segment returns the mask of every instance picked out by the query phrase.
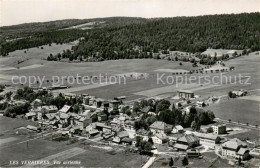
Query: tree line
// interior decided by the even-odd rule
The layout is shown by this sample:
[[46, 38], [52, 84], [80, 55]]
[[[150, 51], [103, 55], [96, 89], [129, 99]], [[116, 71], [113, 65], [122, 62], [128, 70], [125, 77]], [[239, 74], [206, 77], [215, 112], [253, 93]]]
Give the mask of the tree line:
[[[177, 50], [194, 53], [204, 51], [208, 48], [213, 48], [217, 49], [221, 48], [236, 49], [249, 49], [255, 51], [260, 49], [260, 38], [259, 27], [260, 13], [245, 13], [241, 14], [214, 15], [191, 17], [182, 17], [151, 19], [120, 19], [109, 24], [109, 26], [103, 26], [85, 31], [77, 29], [69, 30], [52, 31], [37, 33], [33, 37], [18, 40], [8, 43], [1, 44], [1, 54], [6, 55], [11, 51], [33, 47], [54, 42], [57, 43], [62, 43], [82, 37], [85, 38], [80, 43], [72, 48], [72, 52], [65, 57], [72, 60], [81, 59], [107, 60], [114, 59], [147, 58], [155, 57], [152, 53], [157, 53], [161, 50], [169, 50], [173, 51]], [[107, 24], [106, 19], [102, 20]]]

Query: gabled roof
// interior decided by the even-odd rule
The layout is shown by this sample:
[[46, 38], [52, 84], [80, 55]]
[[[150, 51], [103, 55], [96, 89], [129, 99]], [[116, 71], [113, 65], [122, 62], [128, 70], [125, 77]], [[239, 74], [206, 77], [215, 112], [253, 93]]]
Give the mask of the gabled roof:
[[167, 139], [168, 137], [164, 134], [157, 134], [153, 135], [160, 139], [163, 140], [163, 139]]
[[146, 106], [142, 108], [141, 111], [145, 113], [148, 113], [150, 110], [151, 109], [150, 106]]
[[178, 141], [189, 143], [196, 142], [194, 141], [199, 141], [199, 138], [196, 136], [192, 134], [188, 135], [185, 135], [179, 138]]
[[60, 119], [67, 119], [71, 116], [68, 114], [64, 113], [60, 113], [60, 117], [59, 115]]
[[127, 131], [120, 131], [122, 132], [118, 132], [117, 135], [118, 137], [122, 138], [126, 137], [129, 137], [129, 135]]
[[208, 134], [204, 133], [194, 132], [195, 135], [200, 138], [203, 139], [216, 140], [218, 136], [218, 135], [210, 133], [206, 133]]
[[62, 107], [63, 108], [58, 111], [61, 112], [66, 113], [70, 110], [71, 106], [65, 105]]
[[174, 128], [178, 130], [183, 130], [184, 128], [180, 125], [176, 125]]
[[246, 148], [240, 148], [238, 152], [236, 153], [239, 155], [243, 155], [248, 151], [250, 151]]
[[224, 147], [236, 150], [238, 147], [243, 146], [241, 147], [246, 147], [247, 145], [247, 144], [237, 138], [234, 138], [222, 144], [222, 147]]
[[170, 125], [168, 125], [165, 123], [161, 121], [155, 121], [151, 126], [150, 124], [150, 128], [155, 129], [163, 130], [167, 129]]
[[55, 118], [55, 114], [53, 113], [49, 113], [44, 115], [50, 120], [54, 118]]
[[35, 116], [37, 114], [34, 112], [29, 112], [25, 114], [27, 117], [31, 116]]
[[178, 92], [187, 93], [195, 93], [189, 90], [178, 90]]
[[175, 143], [174, 148], [185, 150], [189, 149], [188, 148], [188, 146], [186, 145], [180, 144], [176, 144]]

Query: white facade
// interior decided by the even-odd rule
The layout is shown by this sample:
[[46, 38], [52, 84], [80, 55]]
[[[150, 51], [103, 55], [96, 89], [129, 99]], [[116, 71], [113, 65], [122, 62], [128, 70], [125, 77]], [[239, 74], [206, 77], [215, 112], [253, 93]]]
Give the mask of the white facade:
[[153, 136], [152, 139], [154, 143], [158, 144], [162, 144], [162, 140], [156, 136]]

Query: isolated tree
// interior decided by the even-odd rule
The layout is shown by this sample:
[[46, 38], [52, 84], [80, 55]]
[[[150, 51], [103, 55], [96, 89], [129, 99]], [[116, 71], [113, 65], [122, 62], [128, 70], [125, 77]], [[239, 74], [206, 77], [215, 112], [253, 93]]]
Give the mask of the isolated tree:
[[221, 140], [220, 136], [219, 138], [218, 136], [215, 141], [216, 144], [220, 144]]
[[213, 129], [214, 128], [210, 127], [207, 129], [207, 133], [213, 133]]
[[184, 157], [182, 161], [182, 165], [185, 166], [189, 164], [187, 157]]
[[172, 156], [169, 163], [170, 168], [171, 167], [174, 165], [174, 160], [173, 162]]
[[230, 98], [233, 98], [233, 94], [231, 90], [230, 92], [229, 90], [228, 95]]

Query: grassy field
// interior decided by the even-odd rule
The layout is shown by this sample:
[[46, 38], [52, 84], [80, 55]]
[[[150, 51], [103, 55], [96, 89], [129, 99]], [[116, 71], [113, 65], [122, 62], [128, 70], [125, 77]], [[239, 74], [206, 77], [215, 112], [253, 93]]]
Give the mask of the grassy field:
[[28, 125], [37, 125], [37, 123], [35, 122], [29, 121], [24, 119], [12, 118], [8, 117], [0, 116], [0, 125], [1, 123], [0, 129], [0, 133], [6, 132], [8, 131], [12, 131], [17, 128], [22, 127], [26, 127]]
[[250, 100], [236, 99], [230, 99], [223, 102], [221, 102], [217, 104], [213, 104], [205, 108], [205, 109], [209, 109], [213, 111], [216, 117], [223, 119], [229, 120], [230, 119], [235, 122], [239, 122], [244, 123], [244, 124], [249, 123], [249, 125], [259, 125], [260, 123], [260, 110], [259, 112], [260, 106], [259, 101]]
[[[63, 167], [67, 166], [71, 167], [82, 167], [80, 166], [89, 167], [138, 167], [142, 164], [141, 156], [135, 153], [125, 153], [121, 147], [114, 147], [109, 150], [101, 149], [96, 147], [94, 142], [84, 141], [75, 141], [73, 142], [69, 140], [61, 141], [52, 141], [52, 135], [42, 136], [38, 136], [38, 138], [20, 135], [16, 135], [14, 130], [13, 131], [5, 132], [0, 133], [0, 167], [13, 167], [15, 166], [28, 167], [33, 165], [24, 164], [20, 161], [28, 160], [49, 160], [50, 164], [47, 166], [62, 166], [57, 164], [54, 164], [53, 160], [62, 161], [68, 160], [75, 161], [80, 161], [80, 164], [66, 164], [62, 165]], [[11, 130], [10, 127], [14, 128], [27, 125], [26, 120], [19, 120], [11, 118], [0, 117], [0, 128], [7, 128]], [[14, 160], [19, 161], [19, 165], [11, 165], [10, 162]], [[40, 165], [38, 165], [32, 166], [36, 167]]]
[[[223, 73], [222, 81], [220, 78], [216, 78], [216, 85], [206, 84], [206, 79], [198, 80], [199, 77], [209, 76], [211, 78], [222, 75], [219, 73], [198, 73], [190, 75], [180, 75], [184, 77], [184, 82], [176, 86], [176, 81], [169, 83], [158, 83], [157, 76], [166, 75], [162, 78], [165, 82], [167, 77], [177, 70], [183, 71], [184, 70], [188, 71], [193, 70], [192, 64], [185, 61], [181, 67], [178, 62], [165, 60], [143, 59], [121, 60], [115, 60], [100, 62], [86, 62], [78, 63], [52, 62], [44, 60], [50, 53], [61, 52], [64, 48], [69, 48], [74, 44], [65, 44], [61, 45], [44, 46], [44, 49], [37, 48], [29, 49], [26, 54], [22, 51], [17, 51], [10, 53], [10, 57], [0, 58], [0, 69], [1, 73], [0, 78], [0, 82], [6, 82], [10, 84], [10, 78], [14, 75], [34, 76], [45, 77], [43, 86], [50, 86], [52, 82], [46, 82], [51, 80], [53, 76], [71, 76], [76, 77], [77, 75], [82, 76], [99, 76], [99, 74], [110, 77], [114, 75], [134, 72], [141, 73], [147, 73], [150, 75], [145, 79], [141, 79], [127, 78], [126, 83], [124, 84], [117, 84], [99, 85], [69, 84], [66, 80], [61, 84], [73, 86], [72, 88], [64, 91], [74, 92], [78, 94], [87, 93], [102, 98], [111, 99], [114, 97], [123, 95], [127, 97], [127, 100], [131, 100], [166, 94], [172, 94], [174, 97], [179, 89], [186, 89], [194, 91], [196, 95], [201, 95], [202, 98], [206, 98], [210, 96], [219, 96], [226, 95], [229, 91], [234, 90], [245, 89], [250, 90], [255, 89], [259, 89], [260, 77], [259, 69], [260, 61], [259, 55], [252, 53], [247, 56], [244, 56], [224, 62], [228, 66], [234, 66], [235, 70]], [[244, 114], [240, 109], [252, 113], [252, 115], [247, 115], [247, 119], [241, 118], [244, 122], [254, 123], [255, 125], [257, 119], [254, 115], [260, 116], [257, 110], [259, 106], [256, 102], [247, 100], [241, 100], [240, 102], [232, 104], [236, 108], [231, 108], [230, 102], [220, 105], [212, 106], [212, 110], [215, 112], [217, 117], [225, 117], [234, 118], [234, 120], [240, 120], [240, 118], [237, 119], [232, 115], [237, 111], [241, 111], [239, 114]], [[1, 70], [4, 66], [13, 68], [17, 68], [17, 61], [22, 58], [26, 58], [25, 61], [19, 64], [20, 69]], [[195, 76], [197, 78], [191, 82], [186, 79], [185, 77]], [[251, 77], [246, 85], [247, 77], [245, 77], [238, 79], [239, 74], [245, 76]], [[247, 104], [252, 104], [255, 108], [248, 108]], [[233, 80], [226, 82], [224, 76]], [[15, 85], [15, 87], [24, 87], [19, 85]], [[239, 80], [245, 83], [237, 83]], [[198, 69], [205, 66], [197, 67]], [[240, 108], [241, 104], [244, 106]]]

